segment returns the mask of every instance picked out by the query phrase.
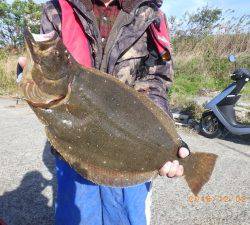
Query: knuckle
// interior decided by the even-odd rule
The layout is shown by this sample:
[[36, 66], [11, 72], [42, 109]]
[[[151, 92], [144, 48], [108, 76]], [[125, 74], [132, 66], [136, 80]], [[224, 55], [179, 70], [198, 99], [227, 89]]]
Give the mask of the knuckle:
[[179, 161], [178, 160], [174, 160], [173, 163], [173, 164], [178, 165], [179, 165]]

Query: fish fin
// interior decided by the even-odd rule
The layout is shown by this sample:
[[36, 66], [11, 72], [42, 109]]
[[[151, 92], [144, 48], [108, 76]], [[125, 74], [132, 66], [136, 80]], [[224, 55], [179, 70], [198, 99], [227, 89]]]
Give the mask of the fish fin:
[[28, 61], [34, 62], [32, 61], [36, 62], [38, 61], [38, 57], [36, 53], [37, 45], [36, 47], [36, 42], [33, 36], [28, 27], [24, 27], [23, 35], [24, 37], [26, 49], [26, 56], [28, 59]]
[[210, 153], [198, 152], [194, 152], [186, 159], [184, 159], [185, 162], [183, 163], [184, 169], [184, 177], [187, 182], [187, 183], [194, 195], [197, 195], [205, 184], [208, 182], [212, 174], [218, 156], [214, 154]]

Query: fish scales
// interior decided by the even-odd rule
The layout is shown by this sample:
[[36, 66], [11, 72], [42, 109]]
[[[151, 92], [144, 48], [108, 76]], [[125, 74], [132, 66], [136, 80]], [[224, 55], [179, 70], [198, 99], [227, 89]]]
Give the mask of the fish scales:
[[[28, 59], [27, 66], [24, 70], [23, 79], [19, 85], [24, 98], [29, 104], [41, 122], [45, 125], [46, 135], [51, 143], [69, 165], [77, 171], [84, 177], [98, 184], [117, 187], [127, 187], [149, 181], [156, 177], [160, 168], [168, 161], [178, 159], [177, 154], [178, 150], [181, 146], [181, 141], [176, 131], [172, 118], [154, 104], [148, 97], [126, 85], [114, 77], [110, 75], [93, 68], [86, 68], [76, 63], [65, 48], [60, 38], [52, 35], [45, 41], [36, 41], [27, 29], [25, 35], [27, 53]], [[186, 180], [193, 193], [197, 194], [210, 178], [214, 167], [217, 156], [213, 154], [196, 152], [185, 159], [179, 159], [184, 167]]]

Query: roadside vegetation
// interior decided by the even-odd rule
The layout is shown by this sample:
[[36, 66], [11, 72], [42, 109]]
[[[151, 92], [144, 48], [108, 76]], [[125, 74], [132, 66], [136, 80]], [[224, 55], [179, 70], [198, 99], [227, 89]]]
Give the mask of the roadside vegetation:
[[23, 48], [23, 38], [22, 31], [25, 24], [26, 24], [30, 27], [32, 32], [39, 32], [39, 26], [42, 8], [42, 4], [38, 4], [31, 0], [27, 0], [23, 1], [19, 0], [15, 0], [11, 3], [5, 0], [0, 0], [0, 95], [16, 95], [17, 88], [16, 87], [16, 67], [18, 56], [22, 54]]
[[[217, 92], [222, 90], [231, 82], [230, 75], [233, 71], [235, 66], [234, 63], [230, 63], [227, 58], [230, 54], [234, 54], [237, 58], [237, 67], [245, 67], [250, 69], [250, 15], [246, 15], [239, 18], [235, 17], [235, 12], [231, 10], [222, 11], [221, 9], [214, 8], [212, 9], [207, 6], [197, 10], [192, 14], [187, 13], [180, 19], [173, 17], [168, 18], [174, 51], [175, 77], [173, 86], [170, 93], [171, 105], [176, 108], [184, 109], [198, 118], [203, 110], [197, 103], [197, 97], [202, 96], [210, 96]], [[250, 84], [247, 84], [243, 92], [243, 99], [250, 101]]]
[[[250, 68], [250, 16], [246, 15], [239, 18], [235, 17], [235, 12], [231, 10], [222, 11], [221, 9], [213, 8], [207, 6], [197, 10], [191, 14], [187, 13], [181, 18], [168, 16], [168, 20], [174, 52], [175, 75], [174, 84], [170, 92], [171, 104], [175, 107], [184, 108], [195, 113], [199, 112], [194, 103], [194, 99], [198, 96], [205, 96], [213, 92], [219, 91], [226, 87], [230, 81], [229, 75], [234, 70], [234, 64], [228, 62], [227, 58], [229, 54], [235, 54], [237, 58], [237, 67], [243, 67]], [[34, 3], [32, 0], [26, 1], [15, 0], [11, 5], [5, 1], [0, 1], [0, 86], [0, 95], [15, 95], [17, 90], [15, 85], [16, 73], [16, 62], [23, 49], [23, 38], [21, 32], [25, 17], [27, 22], [34, 32], [39, 31], [39, 21], [42, 5]], [[243, 93], [246, 99], [250, 99], [250, 85], [248, 84]]]
[[13, 52], [9, 50], [9, 52], [5, 49], [0, 51], [0, 95], [13, 95], [17, 92], [16, 81], [16, 64], [18, 56], [17, 57], [17, 52]]

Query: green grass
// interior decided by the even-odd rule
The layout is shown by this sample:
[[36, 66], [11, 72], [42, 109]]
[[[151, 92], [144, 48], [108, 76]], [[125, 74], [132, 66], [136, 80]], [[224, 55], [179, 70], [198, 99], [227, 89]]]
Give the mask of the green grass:
[[[176, 57], [175, 66], [175, 70], [174, 83], [172, 88], [170, 92], [170, 96], [176, 95], [183, 96], [183, 98], [186, 98], [202, 94], [202, 90], [206, 90], [206, 92], [217, 91], [223, 90], [231, 81], [230, 76], [234, 69], [234, 65], [228, 61], [226, 57], [211, 57], [207, 55], [199, 56], [195, 56], [186, 59], [182, 57]], [[248, 56], [238, 56], [237, 67], [243, 67], [250, 68], [249, 62], [250, 60], [250, 55]], [[250, 95], [250, 86], [248, 83], [244, 90], [243, 94]]]
[[1, 69], [0, 70], [0, 95], [6, 95], [14, 93], [16, 90], [15, 78], [14, 80], [13, 77], [6, 76], [5, 72]]
[[[171, 101], [176, 105], [191, 105], [190, 100], [196, 96], [201, 95], [205, 92], [207, 93], [215, 91], [222, 91], [231, 81], [229, 75], [234, 69], [234, 65], [228, 61], [226, 56], [218, 56], [212, 51], [207, 50], [203, 53], [192, 52], [192, 54], [186, 56], [179, 54], [176, 55], [174, 60], [175, 68], [174, 83], [170, 92]], [[7, 50], [3, 51], [0, 51], [0, 95], [12, 94], [17, 91], [16, 84], [16, 67], [17, 59], [19, 54], [15, 52], [10, 54]], [[237, 57], [237, 67], [243, 67], [250, 68], [250, 54], [241, 53]], [[250, 96], [250, 84], [248, 83], [243, 91], [243, 95]]]
[[17, 59], [18, 57], [16, 53], [9, 53], [8, 50], [4, 50], [6, 51], [0, 51], [0, 95], [9, 95], [14, 94], [17, 92], [16, 79], [16, 69]]
[[[172, 107], [180, 109], [187, 114], [196, 119], [200, 118], [204, 108], [196, 103], [195, 100], [197, 96], [203, 96], [216, 91], [221, 91], [231, 83], [230, 75], [234, 70], [234, 64], [228, 62], [227, 57], [220, 57], [205, 55], [195, 55], [186, 57], [182, 56], [176, 56], [174, 72], [175, 70], [174, 82], [172, 87], [170, 91], [170, 103]], [[237, 61], [237, 68], [240, 67], [250, 68], [250, 55], [239, 55]], [[242, 94], [242, 98], [249, 101], [250, 91], [250, 83], [247, 83], [241, 94]]]

